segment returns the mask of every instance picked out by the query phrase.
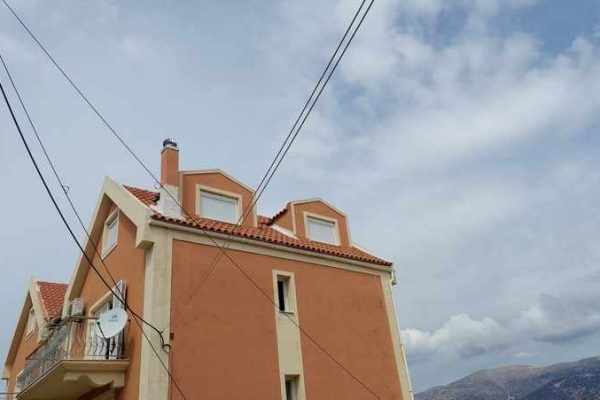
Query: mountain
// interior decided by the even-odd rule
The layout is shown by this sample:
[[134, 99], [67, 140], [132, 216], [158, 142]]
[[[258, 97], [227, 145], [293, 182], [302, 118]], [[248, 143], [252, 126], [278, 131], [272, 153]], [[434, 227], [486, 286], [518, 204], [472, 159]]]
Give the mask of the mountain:
[[473, 374], [444, 386], [438, 386], [416, 395], [415, 400], [508, 400], [510, 395], [515, 400], [600, 400], [600, 357], [594, 357], [574, 362], [557, 364], [545, 367], [527, 366], [523, 365], [505, 366], [493, 369], [479, 371]]

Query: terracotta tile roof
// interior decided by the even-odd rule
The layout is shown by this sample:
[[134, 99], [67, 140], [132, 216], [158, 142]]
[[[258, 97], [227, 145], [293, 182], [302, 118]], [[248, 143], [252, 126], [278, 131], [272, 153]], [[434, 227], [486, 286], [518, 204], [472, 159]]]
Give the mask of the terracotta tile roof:
[[160, 196], [158, 192], [153, 192], [138, 188], [123, 185], [125, 188], [141, 201], [147, 206], [155, 204], [158, 200]]
[[68, 285], [68, 284], [39, 281], [37, 282], [39, 290], [41, 302], [43, 307], [46, 319], [50, 320], [60, 315], [62, 311], [65, 295]]
[[[338, 246], [299, 238], [293, 238], [281, 233], [269, 226], [274, 218], [259, 216], [259, 227], [236, 226], [237, 225], [205, 218], [196, 217], [176, 219], [163, 215], [153, 208], [153, 219], [184, 226], [196, 228], [202, 231], [207, 231], [241, 237], [299, 249], [343, 258], [386, 266], [392, 266], [391, 262], [378, 258], [355, 247]], [[158, 193], [128, 186], [124, 186], [125, 188], [147, 206], [154, 205], [159, 197]]]

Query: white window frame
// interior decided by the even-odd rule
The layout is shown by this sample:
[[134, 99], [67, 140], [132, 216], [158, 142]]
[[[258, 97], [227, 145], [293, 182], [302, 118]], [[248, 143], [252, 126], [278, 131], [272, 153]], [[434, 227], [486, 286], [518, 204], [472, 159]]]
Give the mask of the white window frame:
[[[90, 307], [87, 313], [87, 327], [85, 336], [86, 340], [84, 352], [84, 359], [98, 359], [102, 360], [106, 359], [103, 353], [92, 354], [91, 346], [96, 339], [95, 339], [97, 327], [97, 312], [104, 307], [110, 302], [112, 302], [112, 309], [117, 308], [123, 308], [123, 305], [115, 297], [113, 293], [120, 294], [126, 297], [125, 293], [119, 293], [119, 284], [123, 288], [123, 292], [125, 292], [126, 285], [124, 281], [121, 280], [117, 282], [117, 286], [113, 287], [112, 290], [105, 293]], [[124, 335], [124, 331], [123, 331], [118, 335]], [[117, 349], [117, 353], [121, 350]]]
[[[296, 292], [294, 274], [290, 272], [274, 270], [274, 294], [277, 311], [280, 313], [295, 315], [297, 307], [296, 300]], [[283, 282], [284, 288], [284, 308], [282, 311], [279, 299], [279, 282]]]
[[[308, 212], [304, 212], [304, 226], [306, 237], [312, 241], [333, 245], [340, 245], [340, 236], [339, 223], [337, 219], [326, 217], [321, 215]], [[309, 224], [310, 220], [314, 220], [321, 221], [327, 223], [333, 224], [334, 234], [334, 242], [326, 242], [315, 239], [310, 236]]]
[[[116, 247], [118, 243], [119, 237], [119, 210], [117, 209], [112, 212], [107, 218], [104, 224], [102, 239], [102, 259], [106, 258]], [[116, 229], [114, 242], [109, 244], [107, 242], [109, 231], [113, 226], [115, 230]]]
[[226, 198], [231, 200], [235, 200], [236, 204], [236, 212], [235, 221], [228, 221], [218, 220], [226, 223], [237, 224], [239, 220], [242, 215], [243, 210], [242, 205], [242, 197], [240, 194], [226, 191], [203, 185], [197, 185], [196, 192], [196, 214], [201, 217], [216, 220], [216, 219], [209, 216], [203, 215], [202, 210], [202, 197], [203, 193], [212, 196], [219, 198]]
[[[284, 378], [284, 386], [283, 390], [285, 399], [283, 400], [299, 400], [300, 394], [299, 395], [300, 389], [299, 391], [300, 383], [300, 377], [297, 375], [286, 375]], [[291, 398], [288, 398], [287, 389], [289, 381], [292, 393]]]
[[32, 335], [34, 331], [37, 324], [34, 307], [32, 306], [29, 311], [26, 326], [26, 336]]
[[16, 374], [15, 381], [14, 392], [18, 394], [19, 393], [21, 392], [23, 388], [19, 385], [19, 379], [20, 377], [24, 372], [23, 368], [17, 375]]

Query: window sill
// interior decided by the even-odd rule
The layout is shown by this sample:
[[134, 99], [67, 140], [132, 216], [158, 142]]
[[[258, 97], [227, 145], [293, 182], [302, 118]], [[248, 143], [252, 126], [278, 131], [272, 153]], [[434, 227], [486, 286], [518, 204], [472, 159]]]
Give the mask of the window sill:
[[285, 310], [287, 311], [278, 310], [280, 314], [289, 315], [295, 315], [295, 312], [293, 311], [289, 311]]

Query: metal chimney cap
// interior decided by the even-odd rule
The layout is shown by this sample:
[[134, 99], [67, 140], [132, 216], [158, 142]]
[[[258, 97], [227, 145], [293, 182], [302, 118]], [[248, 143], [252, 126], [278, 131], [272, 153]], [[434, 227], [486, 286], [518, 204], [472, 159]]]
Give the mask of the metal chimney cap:
[[174, 139], [168, 138], [163, 141], [163, 148], [171, 148], [178, 149], [178, 146]]

